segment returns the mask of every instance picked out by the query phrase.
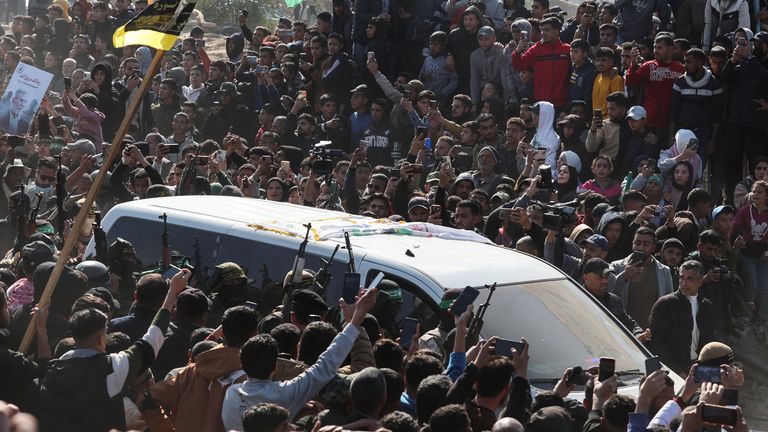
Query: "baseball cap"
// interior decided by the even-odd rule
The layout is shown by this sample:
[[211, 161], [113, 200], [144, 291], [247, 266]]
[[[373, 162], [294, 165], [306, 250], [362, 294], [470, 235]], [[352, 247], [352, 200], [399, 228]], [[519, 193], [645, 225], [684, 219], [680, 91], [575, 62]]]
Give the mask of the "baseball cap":
[[607, 239], [603, 236], [599, 234], [594, 234], [585, 240], [585, 243], [602, 249], [607, 251], [609, 249], [609, 245]]
[[630, 118], [634, 120], [638, 120], [646, 118], [647, 114], [645, 109], [641, 106], [636, 105], [630, 108], [627, 114], [627, 118]]
[[177, 301], [177, 310], [181, 311], [188, 315], [197, 316], [209, 311], [212, 305], [212, 301], [200, 290], [195, 288], [188, 288], [179, 294]]
[[439, 182], [440, 178], [439, 177], [439, 172], [437, 171], [433, 171], [428, 174], [426, 179], [426, 183]]
[[428, 210], [430, 208], [428, 200], [422, 197], [414, 197], [409, 201], [408, 205], [408, 209], [409, 213], [412, 209], [419, 207], [423, 208]]
[[358, 95], [356, 94], [367, 96], [370, 94], [368, 86], [365, 84], [361, 84], [351, 90], [351, 94], [354, 95]]
[[729, 214], [735, 214], [736, 212], [734, 208], [729, 205], [720, 205], [722, 206], [715, 207], [712, 211], [712, 220], [714, 221], [719, 215], [724, 213]]
[[78, 151], [83, 154], [87, 155], [91, 155], [95, 154], [96, 150], [94, 143], [90, 140], [86, 139], [79, 139], [73, 143], [67, 144], [67, 148]]
[[293, 298], [293, 302], [294, 310], [298, 312], [303, 312], [309, 315], [310, 314], [323, 315], [328, 310], [328, 306], [320, 295], [313, 291], [308, 289], [295, 291]]
[[492, 27], [488, 26], [482, 26], [478, 31], [478, 38], [486, 38], [495, 37], [495, 31]]
[[120, 310], [121, 306], [118, 300], [116, 300], [112, 294], [107, 288], [103, 287], [95, 287], [88, 290], [86, 294], [90, 294], [95, 296], [105, 301], [112, 309], [114, 311]]
[[603, 275], [609, 272], [610, 267], [608, 263], [602, 259], [598, 258], [590, 258], [586, 263], [584, 269], [584, 274], [594, 273], [599, 275]]

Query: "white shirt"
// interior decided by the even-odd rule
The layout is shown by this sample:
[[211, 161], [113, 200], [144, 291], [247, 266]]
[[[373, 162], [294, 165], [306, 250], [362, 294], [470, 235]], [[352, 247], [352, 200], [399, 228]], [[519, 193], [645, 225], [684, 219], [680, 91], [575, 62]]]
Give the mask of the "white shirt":
[[699, 307], [697, 297], [699, 296], [686, 296], [691, 304], [693, 323], [691, 339], [690, 357], [693, 361], [699, 357], [697, 352], [699, 343], [700, 332], [698, 328], [697, 321], [697, 316]]

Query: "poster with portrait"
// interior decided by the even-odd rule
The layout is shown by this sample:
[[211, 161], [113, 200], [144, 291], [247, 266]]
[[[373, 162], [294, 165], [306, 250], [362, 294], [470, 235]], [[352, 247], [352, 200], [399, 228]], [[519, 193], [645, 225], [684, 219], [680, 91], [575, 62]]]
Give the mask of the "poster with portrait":
[[53, 78], [52, 74], [32, 66], [19, 62], [0, 100], [0, 131], [15, 135], [24, 135], [28, 132], [43, 98]]

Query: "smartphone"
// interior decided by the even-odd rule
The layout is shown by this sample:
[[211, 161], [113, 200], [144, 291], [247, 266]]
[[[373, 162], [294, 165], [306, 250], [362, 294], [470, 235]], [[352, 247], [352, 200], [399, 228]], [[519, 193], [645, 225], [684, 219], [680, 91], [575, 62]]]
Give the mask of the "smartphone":
[[307, 98], [307, 91], [305, 90], [299, 90], [297, 94], [297, 99], [302, 99], [306, 100]]
[[437, 100], [431, 100], [430, 99], [429, 104], [430, 109], [434, 110], [437, 109]]
[[9, 135], [8, 138], [8, 143], [11, 148], [19, 147], [25, 145], [25, 138], [21, 136], [15, 135]]
[[571, 385], [579, 385], [581, 386], [586, 385], [589, 380], [589, 376], [587, 372], [583, 370], [582, 366], [574, 366], [571, 370], [566, 379], [566, 384], [570, 386]]
[[701, 416], [702, 420], [706, 423], [735, 426], [737, 421], [737, 413], [736, 409], [723, 406], [706, 404], [702, 407]]
[[368, 62], [370, 62], [374, 63], [377, 61], [375, 55], [375, 53], [371, 51], [370, 50], [367, 54], [367, 58]]
[[422, 126], [418, 126], [416, 129], [416, 135], [417, 137], [421, 137], [422, 139], [426, 138], [427, 130], [427, 128]]
[[342, 297], [343, 297], [345, 303], [350, 304], [354, 304], [357, 295], [359, 294], [361, 286], [361, 275], [358, 273], [345, 273]]
[[358, 149], [359, 151], [364, 153], [367, 152], [368, 144], [368, 142], [364, 140], [360, 140], [358, 144]]
[[206, 44], [206, 41], [202, 39], [199, 39], [195, 41], [195, 44], [196, 48], [205, 48]]
[[104, 157], [103, 153], [99, 153], [92, 156], [92, 160], [96, 165], [100, 165], [103, 163]]
[[714, 366], [706, 366], [698, 365], [696, 371], [694, 378], [694, 382], [699, 383], [703, 382], [720, 383], [721, 381], [721, 371], [720, 367]]
[[165, 148], [168, 149], [168, 153], [179, 153], [180, 151], [181, 144], [165, 144]]
[[71, 86], [72, 82], [70, 77], [64, 77], [64, 86], [66, 90], [71, 90]]
[[502, 220], [508, 220], [510, 217], [512, 213], [513, 209], [511, 208], [499, 208], [498, 213], [499, 218]]
[[450, 169], [452, 169], [452, 165], [451, 158], [450, 156], [444, 156], [442, 157], [443, 165], [444, 165], [448, 167]]
[[667, 215], [667, 209], [665, 208], [666, 207], [660, 206], [654, 211], [654, 215], [658, 217], [666, 217]]
[[291, 171], [291, 168], [290, 161], [281, 161], [281, 169], [289, 171]]
[[439, 217], [442, 213], [442, 207], [439, 205], [431, 205], [430, 208], [430, 216], [437, 216]]
[[696, 138], [691, 138], [686, 146], [687, 149], [693, 150], [697, 150], [698, 148], [699, 140]]
[[416, 333], [419, 322], [417, 319], [411, 318], [406, 317], [403, 322], [401, 326], [400, 341], [400, 345], [404, 350], [408, 350], [410, 348], [413, 337]]
[[598, 120], [599, 120], [596, 126], [598, 128], [602, 128], [602, 121], [603, 115], [602, 117], [602, 112], [600, 109], [597, 109], [593, 110], [593, 120], [597, 119]]
[[377, 288], [380, 283], [384, 279], [385, 275], [383, 272], [379, 272], [374, 278], [368, 286], [367, 289], [372, 289]]
[[645, 362], [646, 375], [649, 375], [656, 371], [661, 369], [661, 363], [658, 356], [654, 356], [646, 359]]
[[417, 165], [412, 165], [410, 169], [412, 174], [421, 174], [424, 172], [424, 168], [423, 165], [419, 164], [415, 164]]
[[527, 31], [521, 31], [521, 40], [530, 41], [529, 34], [529, 32]]
[[197, 165], [200, 166], [204, 166], [208, 164], [210, 160], [210, 157], [208, 156], [197, 156], [196, 161], [197, 159]]
[[309, 61], [309, 57], [307, 53], [303, 52], [299, 54], [299, 57], [300, 61], [307, 62]]
[[644, 252], [640, 251], [634, 251], [631, 255], [628, 264], [632, 265], [645, 262], [648, 256], [648, 254]]
[[134, 143], [134, 146], [139, 149], [143, 156], [149, 156], [150, 152], [149, 145], [149, 143], [145, 142], [136, 142], [138, 143]]
[[539, 166], [539, 174], [541, 178], [540, 182], [538, 184], [539, 189], [551, 189], [553, 186], [553, 180], [551, 166], [546, 164]]
[[431, 138], [427, 137], [424, 140], [424, 150], [428, 150], [431, 151], [432, 149], [432, 143]]
[[392, 178], [400, 178], [401, 174], [401, 170], [398, 168], [391, 168], [389, 172], [389, 177]]
[[267, 155], [263, 155], [259, 158], [262, 163], [271, 164], [272, 158], [271, 156]]
[[175, 276], [175, 275], [181, 271], [181, 269], [175, 266], [171, 265], [170, 264], [169, 268], [162, 273], [162, 278], [165, 280], [169, 280]]
[[258, 303], [250, 301], [246, 301], [245, 304], [245, 306], [255, 311], [258, 311]]
[[[246, 56], [246, 62], [250, 65], [254, 65], [258, 64], [258, 56]], [[260, 72], [258, 69], [257, 72]]]
[[462, 291], [455, 301], [451, 309], [452, 315], [459, 316], [466, 311], [470, 304], [473, 304], [479, 295], [479, 290], [470, 286], [466, 286]]
[[226, 150], [217, 150], [214, 154], [215, 159], [218, 163], [222, 163], [226, 162]]
[[510, 357], [512, 356], [512, 349], [514, 348], [518, 353], [522, 353], [524, 347], [524, 343], [520, 341], [515, 341], [504, 339], [498, 339], [494, 347], [494, 351], [495, 355], [500, 355]]
[[613, 376], [615, 372], [615, 359], [607, 357], [601, 357], [599, 363], [599, 369], [598, 378], [601, 382], [606, 380]]

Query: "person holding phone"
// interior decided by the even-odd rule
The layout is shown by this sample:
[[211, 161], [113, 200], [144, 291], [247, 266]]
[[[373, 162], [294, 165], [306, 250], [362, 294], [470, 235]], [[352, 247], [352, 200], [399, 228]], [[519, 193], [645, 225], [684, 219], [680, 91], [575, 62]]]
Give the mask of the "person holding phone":
[[614, 292], [621, 298], [623, 309], [643, 328], [649, 328], [649, 318], [651, 310], [658, 299], [674, 292], [674, 287], [670, 269], [658, 261], [654, 256], [656, 236], [654, 231], [647, 227], [641, 227], [635, 232], [632, 242], [632, 253], [625, 258], [611, 263], [611, 270], [617, 275]]
[[653, 307], [649, 318], [651, 331], [653, 335], [652, 346], [652, 351], [659, 356], [662, 362], [681, 375], [685, 375], [694, 361], [698, 359], [700, 349], [707, 344], [716, 340], [714, 325], [715, 313], [713, 303], [699, 295], [699, 290], [704, 282], [704, 267], [699, 261], [690, 260], [683, 263], [680, 268], [680, 276], [679, 291], [660, 297]]

